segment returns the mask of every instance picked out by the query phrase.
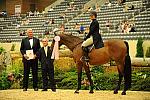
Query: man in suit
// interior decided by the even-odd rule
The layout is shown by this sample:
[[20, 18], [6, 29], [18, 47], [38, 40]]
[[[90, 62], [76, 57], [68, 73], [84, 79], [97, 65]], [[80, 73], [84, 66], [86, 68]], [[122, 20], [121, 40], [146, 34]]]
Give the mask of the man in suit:
[[99, 24], [97, 20], [96, 21], [97, 15], [98, 14], [94, 11], [91, 11], [90, 14], [90, 18], [92, 21], [90, 25], [89, 33], [88, 34], [85, 38], [84, 40], [85, 40], [82, 44], [83, 53], [84, 57], [83, 55], [82, 60], [88, 62], [89, 61], [88, 52], [88, 48], [86, 48], [94, 43], [94, 45], [95, 49], [96, 49], [100, 48], [104, 46], [102, 38], [100, 34], [99, 33]]
[[39, 50], [38, 55], [39, 60], [41, 63], [42, 71], [43, 85], [43, 90], [41, 91], [47, 91], [48, 87], [49, 87], [48, 85], [48, 81], [52, 82], [51, 83], [50, 85], [53, 92], [56, 92], [55, 82], [54, 77], [54, 68], [53, 61], [55, 61], [51, 59], [52, 51], [51, 47], [48, 46], [48, 40], [49, 39], [46, 38], [42, 39], [42, 41], [43, 47]]
[[[34, 91], [38, 91], [38, 85], [37, 87], [38, 79], [38, 57], [37, 59], [36, 54], [40, 48], [40, 43], [39, 39], [38, 39], [34, 37], [33, 38], [33, 33], [32, 29], [27, 29], [27, 33], [28, 37], [24, 38], [25, 39], [22, 39], [20, 50], [23, 57], [24, 72], [23, 85], [23, 91], [27, 91], [28, 86], [28, 82], [30, 70], [30, 68], [32, 68], [33, 84]], [[32, 54], [33, 58], [29, 58], [28, 54], [27, 56], [27, 51], [29, 51], [30, 49], [33, 53]]]

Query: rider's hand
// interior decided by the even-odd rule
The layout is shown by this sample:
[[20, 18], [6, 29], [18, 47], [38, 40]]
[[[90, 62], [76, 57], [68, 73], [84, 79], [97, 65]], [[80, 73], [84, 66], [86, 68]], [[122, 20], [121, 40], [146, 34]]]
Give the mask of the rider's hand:
[[25, 54], [23, 55], [25, 59], [29, 59], [29, 57]]

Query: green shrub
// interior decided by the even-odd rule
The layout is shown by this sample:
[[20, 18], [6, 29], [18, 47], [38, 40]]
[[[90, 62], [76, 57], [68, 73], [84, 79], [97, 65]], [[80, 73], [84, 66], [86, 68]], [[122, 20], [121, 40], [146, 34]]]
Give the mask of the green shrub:
[[[104, 68], [100, 66], [94, 66], [96, 67], [92, 67], [91, 70], [92, 79], [94, 84], [94, 89], [97, 90], [114, 90], [117, 85], [119, 79], [118, 74], [114, 73], [104, 73]], [[54, 76], [61, 79], [57, 82], [57, 88], [64, 89], [76, 89], [77, 87], [77, 74], [76, 69], [71, 70], [73, 71], [70, 70], [65, 72], [58, 70], [55, 72], [58, 74]], [[131, 90], [150, 91], [150, 76], [149, 71], [141, 71], [137, 72], [133, 72], [132, 75], [132, 85]], [[87, 77], [84, 71], [83, 70], [82, 80], [87, 79]], [[83, 85], [82, 84], [81, 89], [89, 89], [89, 86], [87, 85]], [[123, 80], [121, 85], [121, 89], [125, 88], [124, 87], [124, 80]]]
[[2, 47], [0, 47], [0, 54], [4, 51], [6, 50]]
[[[23, 70], [22, 63], [18, 61], [19, 62], [12, 65], [8, 65], [5, 69], [5, 71], [4, 69], [0, 76], [0, 89], [4, 89], [15, 88], [19, 89], [17, 88], [21, 88], [20, 82], [21, 84], [23, 76], [22, 73], [23, 75]], [[12, 81], [8, 81], [8, 79], [7, 78], [9, 73], [13, 73], [14, 75], [14, 80]]]
[[[118, 82], [119, 79], [118, 74], [114, 73], [104, 73], [104, 67], [100, 66], [95, 66], [91, 68], [91, 74], [94, 85], [94, 89], [97, 90], [113, 90], [116, 86]], [[0, 89], [18, 88], [22, 88], [23, 83], [22, 78], [23, 71], [23, 67], [19, 67], [21, 66], [23, 66], [19, 63], [12, 66], [7, 67], [5, 72], [4, 70], [3, 72], [0, 76]], [[77, 87], [77, 82], [78, 84], [77, 77], [77, 69], [74, 67], [73, 67], [69, 70], [64, 71], [55, 67], [55, 76], [57, 87], [57, 88], [62, 89], [76, 89]], [[132, 83], [131, 90], [150, 91], [150, 75], [149, 70], [145, 70], [147, 71], [134, 71], [132, 74]], [[10, 82], [7, 80], [7, 76], [9, 72], [11, 72], [15, 74], [15, 77], [16, 81]], [[38, 78], [39, 88], [42, 88], [42, 77], [41, 70], [39, 70], [38, 75], [39, 75]], [[33, 88], [32, 85], [32, 76], [30, 72], [29, 79], [29, 88]], [[87, 77], [83, 68], [82, 81], [87, 78]], [[90, 86], [82, 84], [81, 89], [89, 89], [89, 87]], [[121, 89], [123, 89], [124, 85], [124, 80], [123, 80], [121, 85]], [[18, 83], [17, 79], [20, 79]]]
[[7, 77], [8, 73], [6, 73], [5, 71], [1, 73], [0, 78], [0, 90], [9, 89], [10, 88], [12, 83], [6, 79], [8, 78]]
[[150, 91], [150, 75], [149, 71], [142, 71], [140, 72], [134, 72], [132, 75], [132, 86], [131, 90], [135, 90], [133, 91], [138, 90], [142, 91], [140, 90], [145, 91]]
[[142, 38], [139, 38], [137, 43], [136, 50], [137, 50], [136, 57], [143, 57], [143, 47], [142, 46], [143, 42]]

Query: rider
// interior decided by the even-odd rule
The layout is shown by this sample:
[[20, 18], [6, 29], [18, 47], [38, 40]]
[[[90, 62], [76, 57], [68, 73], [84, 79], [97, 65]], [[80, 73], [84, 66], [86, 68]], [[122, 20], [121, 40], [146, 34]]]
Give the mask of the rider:
[[93, 11], [90, 11], [90, 18], [92, 22], [91, 22], [88, 35], [83, 39], [86, 40], [82, 43], [83, 55], [82, 59], [87, 62], [89, 61], [88, 52], [88, 48], [86, 48], [94, 43], [95, 50], [96, 49], [100, 48], [104, 46], [103, 41], [100, 34], [99, 33], [99, 24], [97, 20], [96, 21], [97, 16], [97, 12]]

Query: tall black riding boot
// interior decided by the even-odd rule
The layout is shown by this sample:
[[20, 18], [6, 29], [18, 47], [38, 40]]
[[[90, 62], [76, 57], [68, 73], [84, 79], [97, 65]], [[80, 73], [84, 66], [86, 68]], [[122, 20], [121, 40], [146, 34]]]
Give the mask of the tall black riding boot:
[[88, 49], [87, 47], [82, 47], [83, 53], [83, 58], [82, 56], [83, 61], [89, 62]]

